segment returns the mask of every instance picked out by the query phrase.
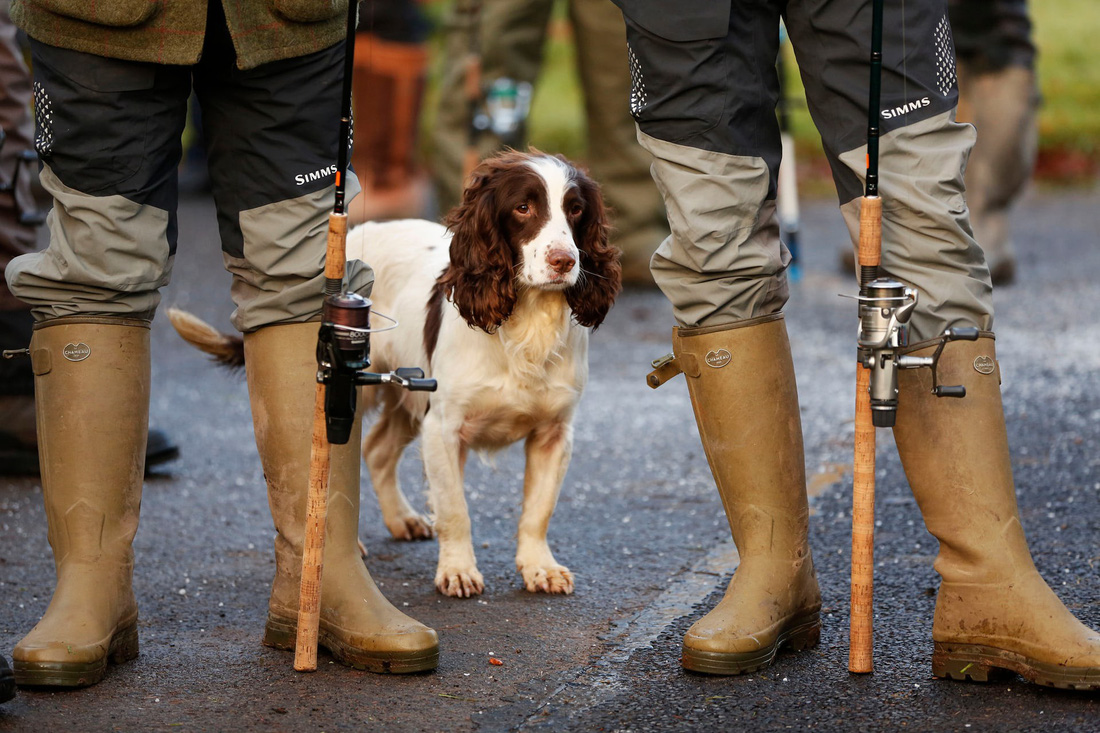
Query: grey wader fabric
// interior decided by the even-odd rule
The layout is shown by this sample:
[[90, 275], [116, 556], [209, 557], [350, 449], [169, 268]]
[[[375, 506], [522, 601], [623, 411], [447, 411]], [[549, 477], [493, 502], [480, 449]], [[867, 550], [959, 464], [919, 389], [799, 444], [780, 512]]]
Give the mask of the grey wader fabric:
[[[673, 232], [655, 254], [652, 267], [657, 283], [672, 301], [678, 322], [689, 327], [732, 323], [778, 311], [787, 297], [786, 266], [790, 257], [780, 243], [773, 207], [781, 148], [775, 109], [779, 86], [774, 66], [781, 13], [797, 56], [811, 113], [823, 139], [842, 206], [861, 197], [865, 158], [871, 5], [807, 0], [756, 2], [687, 3], [692, 21], [665, 28], [652, 0], [617, 0], [626, 17], [633, 81], [630, 103], [642, 143], [656, 156], [653, 173], [666, 200]], [[988, 272], [971, 231], [963, 195], [962, 170], [974, 137], [972, 128], [952, 121], [957, 98], [954, 55], [945, 1], [927, 0], [886, 7], [881, 111], [884, 230], [901, 235], [902, 243], [884, 236], [885, 271], [921, 291], [921, 305], [911, 321], [915, 338], [931, 337], [965, 313], [968, 323], [991, 328], [992, 306]], [[898, 247], [918, 256], [905, 272], [890, 271]], [[905, 200], [914, 190], [904, 179], [912, 172], [919, 172], [920, 199]], [[679, 216], [672, 198], [691, 201], [691, 210]], [[945, 270], [954, 276], [950, 285], [937, 284]]]
[[[269, 63], [246, 71], [238, 70], [227, 28], [213, 11], [203, 57], [194, 67], [161, 65], [110, 59], [32, 42], [36, 106], [36, 148], [44, 164], [42, 184], [56, 199], [48, 220], [52, 242], [46, 251], [19, 257], [8, 267], [7, 280], [15, 295], [32, 305], [37, 321], [72, 315], [108, 315], [150, 319], [159, 303], [159, 288], [168, 282], [177, 243], [177, 171], [189, 96], [193, 85], [203, 110], [203, 126], [226, 266], [233, 272], [234, 326], [245, 332], [273, 323], [300, 322], [314, 318], [320, 309], [328, 214], [332, 210], [334, 165], [336, 161], [343, 49], [341, 44], [304, 57]], [[348, 276], [353, 290], [367, 290], [373, 277], [366, 265], [348, 263]], [[348, 197], [358, 192], [358, 182], [349, 175]]]

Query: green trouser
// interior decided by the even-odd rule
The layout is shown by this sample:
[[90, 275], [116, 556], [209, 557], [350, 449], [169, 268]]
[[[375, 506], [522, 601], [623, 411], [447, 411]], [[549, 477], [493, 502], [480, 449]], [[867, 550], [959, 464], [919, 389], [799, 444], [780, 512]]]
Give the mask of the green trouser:
[[[599, 182], [614, 217], [613, 243], [623, 251], [624, 280], [635, 283], [652, 281], [647, 267], [654, 249], [669, 234], [661, 201], [649, 173], [650, 157], [635, 141], [634, 124], [627, 107], [630, 85], [623, 17], [608, 0], [569, 0], [569, 14], [576, 47], [578, 72], [585, 105], [587, 151], [586, 162], [594, 178]], [[477, 19], [477, 46], [481, 54], [483, 89], [495, 79], [504, 77], [533, 84], [539, 79], [554, 0], [484, 0]], [[447, 20], [445, 53], [435, 128], [433, 132], [434, 164], [441, 209], [446, 210], [457, 203], [461, 195], [464, 155], [470, 143], [470, 112], [464, 89], [466, 57], [471, 47], [472, 22], [459, 3]], [[488, 130], [479, 135], [478, 151], [481, 158], [503, 148], [503, 142]]]

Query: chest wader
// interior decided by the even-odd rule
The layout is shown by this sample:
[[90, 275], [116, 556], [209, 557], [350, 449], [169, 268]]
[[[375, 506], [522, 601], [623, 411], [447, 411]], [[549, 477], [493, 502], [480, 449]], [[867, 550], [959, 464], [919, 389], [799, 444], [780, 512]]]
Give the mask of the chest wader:
[[[316, 386], [318, 322], [267, 327], [245, 335], [246, 369], [257, 444], [268, 486], [268, 498], [277, 534], [275, 540], [276, 568], [263, 644], [280, 649], [295, 649], [310, 457], [310, 443]], [[357, 419], [348, 444], [332, 446], [320, 612], [319, 645], [328, 649], [337, 661], [356, 668], [379, 672], [402, 673], [432, 670], [438, 665], [438, 638], [433, 630], [400, 612], [381, 594], [364, 565], [358, 547], [358, 524], [360, 504], [360, 423]]]
[[149, 324], [137, 319], [77, 317], [51, 320], [35, 329], [30, 346], [35, 379], [40, 462], [49, 540], [54, 556], [58, 584], [42, 619], [16, 646], [13, 653], [15, 679], [18, 685], [80, 687], [94, 684], [103, 678], [108, 662], [120, 663], [138, 656], [137, 605], [132, 588], [133, 562], [132, 542], [137, 530], [144, 468], [150, 385]]
[[[1042, 685], [1074, 689], [1100, 689], [1100, 635], [1077, 621], [1037, 572], [1027, 546], [1018, 513], [1000, 392], [1000, 373], [991, 333], [974, 342], [948, 342], [938, 363], [939, 383], [966, 386], [964, 399], [942, 399], [932, 394], [932, 373], [926, 369], [901, 370], [898, 377], [899, 403], [894, 435], [903, 466], [929, 531], [940, 541], [935, 568], [942, 578], [933, 624], [933, 675], [984, 682], [1008, 671]], [[916, 344], [912, 355], [930, 357], [936, 347]]]
[[682, 663], [685, 669], [713, 674], [741, 674], [767, 666], [783, 646], [799, 651], [817, 644], [820, 632], [820, 595], [807, 538], [808, 512], [801, 426], [790, 347], [782, 315], [778, 314], [723, 326], [673, 329], [674, 360], [650, 376], [653, 387], [681, 371], [685, 374], [701, 440], [727, 516], [741, 561], [721, 602], [689, 629], [683, 640]]

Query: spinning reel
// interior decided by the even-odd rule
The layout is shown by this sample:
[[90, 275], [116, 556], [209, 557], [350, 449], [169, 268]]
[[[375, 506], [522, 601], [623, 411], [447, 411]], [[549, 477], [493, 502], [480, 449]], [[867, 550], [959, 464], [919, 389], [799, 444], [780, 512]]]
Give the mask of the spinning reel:
[[957, 340], [976, 341], [979, 336], [979, 329], [971, 327], [947, 329], [941, 336], [939, 345], [932, 356], [918, 357], [899, 353], [900, 349], [908, 344], [908, 321], [917, 304], [918, 295], [916, 290], [890, 278], [875, 278], [865, 286], [856, 298], [859, 303], [860, 328], [857, 340], [859, 363], [870, 371], [870, 400], [873, 425], [877, 427], [894, 427], [898, 403], [897, 370], [928, 367], [932, 369], [933, 392], [936, 396], [961, 398], [967, 394], [964, 386], [939, 385], [936, 371], [939, 358], [947, 342]]
[[397, 325], [395, 320], [378, 312], [374, 314], [389, 321], [392, 325], [378, 329], [370, 329], [371, 301], [353, 292], [328, 295], [324, 302], [317, 351], [318, 370], [317, 381], [325, 385], [325, 417], [327, 437], [330, 444], [345, 444], [349, 441], [356, 414], [357, 398], [356, 387], [362, 385], [394, 384], [411, 391], [436, 391], [437, 380], [425, 378], [423, 370], [417, 367], [400, 368], [388, 373], [375, 373], [364, 371], [370, 364], [370, 334], [392, 329]]

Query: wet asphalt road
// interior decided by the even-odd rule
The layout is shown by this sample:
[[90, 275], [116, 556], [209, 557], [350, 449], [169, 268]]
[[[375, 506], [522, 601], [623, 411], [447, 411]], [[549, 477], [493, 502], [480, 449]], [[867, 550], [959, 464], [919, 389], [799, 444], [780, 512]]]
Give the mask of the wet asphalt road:
[[[887, 432], [879, 431], [875, 674], [855, 678], [846, 671], [854, 306], [836, 294], [854, 292], [853, 281], [836, 273], [836, 251], [847, 237], [831, 200], [807, 204], [803, 222], [804, 273], [787, 309], [801, 394], [809, 486], [814, 495], [811, 537], [826, 609], [821, 647], [804, 654], [784, 654], [767, 670], [736, 678], [709, 678], [682, 673], [678, 662], [680, 635], [719, 598], [737, 559], [700, 447], [682, 378], [654, 392], [643, 383], [649, 362], [667, 351], [672, 312], [658, 292], [627, 292], [591, 342], [592, 378], [580, 410], [574, 458], [551, 529], [554, 552], [578, 577], [574, 596], [550, 597], [524, 592], [512, 560], [522, 478], [522, 451], [514, 446], [489, 466], [471, 461], [466, 485], [486, 593], [474, 601], [443, 598], [433, 590], [435, 542], [399, 543], [389, 538], [365, 478], [361, 536], [369, 551], [368, 567], [393, 603], [440, 631], [443, 659], [435, 673], [404, 677], [380, 676], [335, 665], [323, 653], [316, 674], [294, 673], [291, 655], [259, 645], [273, 565], [271, 526], [242, 377], [216, 369], [177, 338], [162, 316], [154, 323], [154, 375], [151, 423], [172, 433], [183, 455], [145, 482], [134, 582], [141, 609], [141, 655], [92, 688], [68, 692], [24, 691], [0, 709], [0, 730], [456, 730], [681, 731], [749, 726], [754, 730], [1100, 730], [1100, 696], [1047, 691], [1016, 680], [982, 685], [937, 681], [930, 674], [935, 542], [923, 528]], [[1100, 196], [1094, 191], [1032, 193], [1015, 217], [1021, 255], [1019, 283], [996, 292], [998, 345], [1022, 516], [1040, 570], [1083, 621], [1100, 628], [1100, 249]], [[54, 577], [37, 480], [0, 478], [0, 653], [7, 654], [48, 603]], [[194, 197], [181, 210], [181, 247], [164, 304], [181, 306], [227, 330], [231, 306], [210, 203]], [[413, 449], [403, 463], [407, 491], [423, 507], [422, 472]]]

